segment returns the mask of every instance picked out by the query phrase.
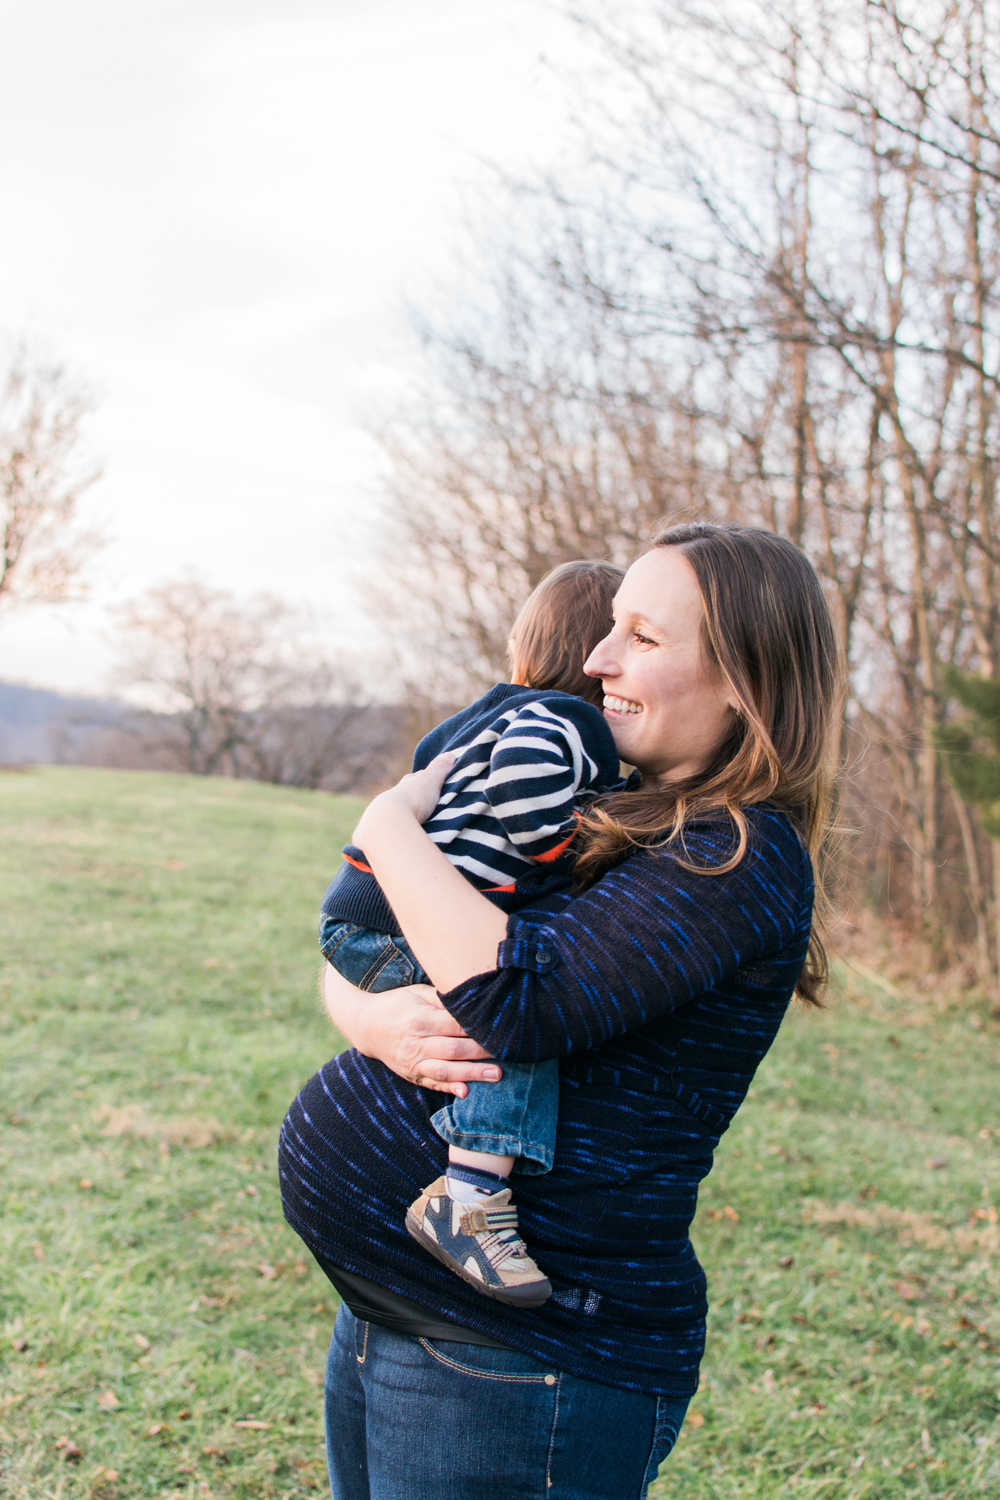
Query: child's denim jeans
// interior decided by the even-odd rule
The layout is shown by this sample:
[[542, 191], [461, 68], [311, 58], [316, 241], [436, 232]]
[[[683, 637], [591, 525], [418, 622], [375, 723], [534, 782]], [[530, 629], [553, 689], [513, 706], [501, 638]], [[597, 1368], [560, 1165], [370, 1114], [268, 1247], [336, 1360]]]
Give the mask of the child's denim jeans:
[[[558, 1063], [550, 1061], [532, 1064], [502, 1062], [503, 1078], [497, 1083], [469, 1083], [466, 1099], [456, 1099], [433, 1115], [432, 1124], [442, 1139], [462, 1149], [516, 1157], [514, 1170], [532, 1174], [549, 1172], [553, 1163], [558, 1106]], [[342, 976], [364, 991], [377, 992], [410, 984], [431, 983], [406, 940], [322, 915], [320, 921], [320, 946], [325, 957]]]

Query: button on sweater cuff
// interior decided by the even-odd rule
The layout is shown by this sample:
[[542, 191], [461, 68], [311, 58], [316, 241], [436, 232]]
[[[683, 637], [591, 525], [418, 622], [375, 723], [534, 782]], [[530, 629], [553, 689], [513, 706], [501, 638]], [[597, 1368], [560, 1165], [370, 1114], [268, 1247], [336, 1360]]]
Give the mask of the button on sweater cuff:
[[498, 968], [517, 968], [543, 974], [549, 973], [559, 965], [559, 955], [550, 943], [535, 935], [528, 937], [522, 936], [503, 940], [498, 947]]

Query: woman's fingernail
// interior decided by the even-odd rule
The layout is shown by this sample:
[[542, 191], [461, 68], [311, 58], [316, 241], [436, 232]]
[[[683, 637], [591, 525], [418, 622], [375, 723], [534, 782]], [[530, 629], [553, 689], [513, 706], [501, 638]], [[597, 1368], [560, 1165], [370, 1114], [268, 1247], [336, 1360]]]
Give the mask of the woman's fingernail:
[[484, 1071], [483, 1076], [485, 1080], [494, 1081], [498, 1081], [501, 1077], [501, 1071], [497, 1068], [489, 1068]]

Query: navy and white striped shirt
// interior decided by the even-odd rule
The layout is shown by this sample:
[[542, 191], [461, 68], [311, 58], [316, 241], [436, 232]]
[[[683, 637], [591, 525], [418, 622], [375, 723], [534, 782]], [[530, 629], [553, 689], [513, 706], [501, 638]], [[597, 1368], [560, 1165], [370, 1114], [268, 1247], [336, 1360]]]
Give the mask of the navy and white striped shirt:
[[[619, 761], [611, 732], [600, 710], [577, 696], [501, 683], [467, 708], [442, 723], [421, 740], [414, 753], [413, 770], [422, 769], [445, 750], [458, 756], [425, 831], [473, 885], [508, 912], [566, 887], [572, 871], [571, 845], [578, 825], [576, 806], [582, 795], [607, 791], [619, 783]], [[349, 844], [344, 851], [345, 863], [328, 890], [322, 908], [324, 915], [388, 933], [400, 931], [361, 850]]]
[[768, 808], [748, 808], [751, 842], [739, 866], [724, 874], [710, 873], [732, 853], [733, 833], [728, 820], [692, 825], [685, 835], [686, 868], [668, 851], [638, 851], [575, 899], [563, 894], [511, 917], [495, 970], [472, 978], [441, 998], [450, 1012], [492, 1056], [516, 1062], [560, 1058], [560, 1095], [555, 1164], [550, 1174], [516, 1177], [520, 1231], [555, 1289], [546, 1305], [529, 1311], [489, 1301], [426, 1255], [403, 1228], [406, 1208], [446, 1162], [447, 1148], [428, 1123], [441, 1097], [406, 1083], [381, 1063], [350, 1049], [326, 1064], [303, 1089], [285, 1118], [279, 1151], [283, 1205], [288, 1222], [322, 1259], [485, 1336], [579, 1376], [621, 1387], [682, 1398], [695, 1392], [705, 1335], [706, 1283], [689, 1236], [700, 1181], [778, 1030], [806, 957], [814, 892], [809, 858], [787, 815]]

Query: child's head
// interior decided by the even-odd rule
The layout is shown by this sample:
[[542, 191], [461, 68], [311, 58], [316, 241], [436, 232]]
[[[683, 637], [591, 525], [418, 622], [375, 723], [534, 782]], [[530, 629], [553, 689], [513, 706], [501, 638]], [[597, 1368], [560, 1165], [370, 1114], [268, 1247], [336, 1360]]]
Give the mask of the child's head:
[[550, 572], [530, 594], [512, 628], [508, 654], [514, 680], [537, 689], [554, 689], [582, 697], [600, 707], [604, 693], [600, 681], [585, 675], [582, 666], [596, 645], [612, 628], [612, 602], [625, 572], [611, 563], [581, 560], [564, 563]]

